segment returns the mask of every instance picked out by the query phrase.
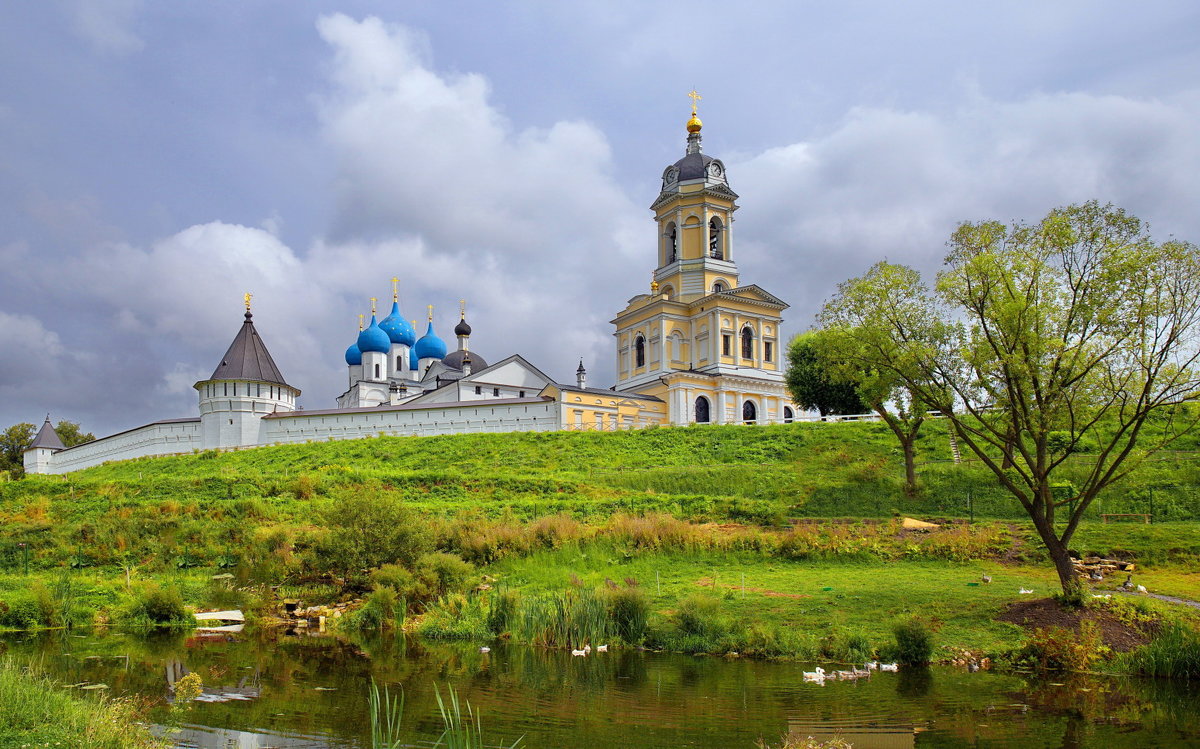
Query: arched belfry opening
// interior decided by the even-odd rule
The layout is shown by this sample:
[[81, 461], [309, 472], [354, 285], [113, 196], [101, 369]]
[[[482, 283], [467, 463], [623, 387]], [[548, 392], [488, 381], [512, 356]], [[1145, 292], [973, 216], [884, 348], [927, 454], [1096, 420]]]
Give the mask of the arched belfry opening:
[[645, 349], [646, 349], [644, 336], [638, 335], [635, 341], [634, 351], [635, 367], [644, 367], [646, 362]]
[[754, 335], [751, 327], [744, 327], [741, 333], [741, 356], [745, 359], [753, 359], [754, 347]]
[[664, 237], [664, 266], [675, 262], [678, 258], [679, 243], [678, 228], [674, 222], [670, 222], [667, 227]]
[[708, 399], [704, 396], [698, 396], [695, 402], [695, 423], [709, 423], [711, 419], [710, 410], [710, 404]]
[[713, 217], [709, 222], [709, 234], [708, 253], [711, 258], [721, 260], [725, 259], [724, 244], [724, 227], [723, 223], [719, 217]]
[[742, 420], [746, 423], [755, 423], [757, 420], [757, 408], [755, 403], [750, 400], [746, 400], [743, 405], [742, 412]]

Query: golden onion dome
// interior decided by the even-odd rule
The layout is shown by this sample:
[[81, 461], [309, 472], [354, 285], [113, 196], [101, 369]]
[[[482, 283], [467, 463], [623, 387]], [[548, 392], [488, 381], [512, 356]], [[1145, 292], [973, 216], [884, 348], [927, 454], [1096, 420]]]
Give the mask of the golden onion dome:
[[698, 133], [702, 127], [702, 122], [694, 111], [691, 117], [687, 122], [686, 126], [689, 133]]

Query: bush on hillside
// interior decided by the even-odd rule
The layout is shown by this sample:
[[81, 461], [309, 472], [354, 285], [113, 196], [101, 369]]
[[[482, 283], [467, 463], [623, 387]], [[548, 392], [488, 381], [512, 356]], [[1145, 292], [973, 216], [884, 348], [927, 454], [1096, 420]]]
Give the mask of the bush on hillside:
[[929, 624], [917, 617], [913, 617], [895, 625], [893, 631], [895, 639], [897, 661], [905, 665], [924, 665], [930, 662], [933, 649], [933, 631]]
[[626, 643], [632, 645], [640, 645], [645, 638], [647, 625], [651, 608], [648, 596], [639, 588], [633, 586], [611, 590], [607, 594], [608, 614], [616, 630], [617, 635]]
[[310, 556], [310, 563], [317, 571], [333, 571], [341, 574], [349, 582], [363, 582], [367, 571], [387, 563], [400, 563], [411, 567], [422, 554], [429, 551], [432, 544], [427, 525], [399, 500], [390, 494], [365, 489], [360, 491], [341, 491], [321, 517], [329, 530], [325, 539], [317, 543]]
[[182, 627], [194, 625], [195, 619], [186, 608], [180, 591], [173, 587], [162, 587], [155, 583], [147, 583], [134, 590], [132, 598], [124, 609], [124, 624], [134, 626], [167, 627]]

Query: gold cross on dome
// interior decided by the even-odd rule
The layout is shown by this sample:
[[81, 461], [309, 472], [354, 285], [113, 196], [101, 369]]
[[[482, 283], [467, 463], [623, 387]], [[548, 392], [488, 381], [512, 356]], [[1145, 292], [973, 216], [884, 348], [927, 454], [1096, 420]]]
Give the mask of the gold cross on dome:
[[247, 291], [244, 295], [244, 302], [246, 310], [250, 312], [251, 306], [251, 301], [253, 294]]
[[692, 113], [694, 116], [697, 112], [697, 102], [702, 99], [701, 95], [694, 89], [687, 94], [692, 100]]
[[432, 323], [433, 313], [433, 305], [432, 304], [428, 305], [427, 304], [428, 316], [428, 321]]
[[393, 288], [393, 302], [398, 301], [398, 284], [399, 280], [397, 277], [393, 277], [391, 280]]
[[460, 317], [465, 319], [465, 308], [466, 304], [465, 299], [460, 299]]
[[359, 312], [358, 316], [358, 327], [361, 332], [364, 328], [364, 323], [365, 315]]

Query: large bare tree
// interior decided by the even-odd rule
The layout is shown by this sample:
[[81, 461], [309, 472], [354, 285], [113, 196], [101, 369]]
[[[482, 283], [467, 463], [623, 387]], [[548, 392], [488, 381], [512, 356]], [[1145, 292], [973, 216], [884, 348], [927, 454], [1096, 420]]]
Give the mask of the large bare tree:
[[[964, 223], [954, 232], [934, 292], [925, 288], [913, 270], [884, 263], [842, 285], [820, 314], [823, 326], [855, 337], [856, 345], [846, 349], [860, 364], [893, 374], [918, 398], [943, 410], [958, 437], [1025, 509], [1054, 562], [1065, 596], [1078, 597], [1081, 587], [1069, 557], [1069, 543], [1090, 503], [1106, 488], [1123, 477], [1144, 458], [1195, 427], [1198, 409], [1186, 405], [1200, 398], [1200, 253], [1194, 245], [1179, 241], [1153, 242], [1142, 222], [1118, 208], [1093, 202], [1054, 210], [1036, 224]], [[1083, 438], [1094, 444], [1091, 454], [1075, 457], [1071, 483], [1061, 481], [1068, 456]]]

